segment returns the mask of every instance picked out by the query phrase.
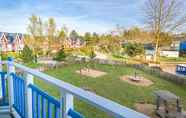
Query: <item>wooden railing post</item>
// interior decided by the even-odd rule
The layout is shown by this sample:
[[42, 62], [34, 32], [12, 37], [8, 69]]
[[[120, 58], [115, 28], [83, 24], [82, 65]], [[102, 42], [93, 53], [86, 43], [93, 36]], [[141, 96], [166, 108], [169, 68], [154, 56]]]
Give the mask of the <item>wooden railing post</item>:
[[12, 112], [12, 108], [14, 103], [14, 96], [13, 89], [14, 91], [13, 86], [13, 77], [10, 75], [13, 73], [15, 73], [15, 70], [13, 58], [9, 57], [8, 60], [7, 67], [8, 65], [8, 72], [7, 70], [8, 74], [8, 86], [9, 90], [8, 88], [9, 92], [9, 100], [10, 112]]
[[61, 106], [60, 110], [61, 114], [60, 118], [70, 118], [72, 117], [68, 116], [68, 112], [71, 108], [73, 111], [74, 106], [73, 108], [74, 103], [73, 99], [73, 95], [66, 92], [61, 92], [61, 105], [59, 106]]
[[26, 84], [25, 88], [26, 86], [25, 90], [26, 94], [25, 92], [26, 98], [26, 112], [27, 118], [33, 118], [32, 115], [33, 117], [32, 110], [32, 91], [29, 87], [28, 88], [29, 84], [33, 84], [33, 76], [30, 74], [26, 73], [26, 81], [25, 79], [26, 83]]

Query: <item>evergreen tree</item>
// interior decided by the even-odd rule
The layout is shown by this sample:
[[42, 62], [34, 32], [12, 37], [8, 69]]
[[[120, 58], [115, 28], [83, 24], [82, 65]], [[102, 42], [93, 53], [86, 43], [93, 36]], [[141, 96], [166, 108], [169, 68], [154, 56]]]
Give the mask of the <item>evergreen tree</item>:
[[33, 62], [34, 59], [33, 52], [30, 48], [26, 45], [23, 50], [21, 54], [21, 59], [24, 60], [22, 61], [26, 63]]
[[59, 61], [64, 61], [66, 57], [66, 55], [64, 49], [65, 48], [61, 48], [54, 58], [54, 60]]

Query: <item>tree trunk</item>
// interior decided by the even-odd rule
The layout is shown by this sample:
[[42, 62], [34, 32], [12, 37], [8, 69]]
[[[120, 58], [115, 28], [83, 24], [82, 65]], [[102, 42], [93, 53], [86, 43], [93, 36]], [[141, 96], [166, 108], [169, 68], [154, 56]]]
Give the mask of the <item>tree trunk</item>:
[[158, 31], [155, 37], [156, 41], [156, 43], [154, 55], [153, 61], [156, 62], [158, 62], [158, 57], [157, 59], [158, 55], [159, 43], [160, 37], [160, 33]]

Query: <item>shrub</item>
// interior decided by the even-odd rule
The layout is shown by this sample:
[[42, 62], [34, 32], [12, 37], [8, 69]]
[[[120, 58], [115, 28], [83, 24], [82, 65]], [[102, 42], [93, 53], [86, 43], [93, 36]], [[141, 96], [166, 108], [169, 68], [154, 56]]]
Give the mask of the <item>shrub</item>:
[[8, 52], [6, 53], [2, 53], [1, 56], [2, 61], [3, 60], [7, 60], [9, 58], [7, 57], [12, 57], [18, 59], [20, 56], [20, 54], [16, 52]]
[[133, 43], [135, 44], [131, 43], [127, 43], [129, 44], [125, 44], [124, 47], [123, 45], [124, 51], [128, 56], [134, 57], [138, 55], [144, 54], [144, 48], [142, 44]]
[[33, 62], [34, 58], [33, 51], [26, 45], [23, 49], [22, 53], [21, 54], [21, 58], [23, 62], [28, 63]]
[[63, 47], [62, 49], [60, 49], [56, 55], [53, 59], [53, 60], [60, 61], [64, 61], [66, 57], [66, 55]]

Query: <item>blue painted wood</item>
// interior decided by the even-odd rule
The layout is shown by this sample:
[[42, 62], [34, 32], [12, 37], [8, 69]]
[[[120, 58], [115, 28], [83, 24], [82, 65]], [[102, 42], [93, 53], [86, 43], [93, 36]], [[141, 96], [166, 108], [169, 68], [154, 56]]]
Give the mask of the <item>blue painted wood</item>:
[[51, 104], [48, 99], [48, 108], [47, 106], [48, 111], [47, 109], [48, 114], [48, 118], [52, 118], [51, 108]]
[[8, 87], [6, 83], [7, 83], [7, 79], [5, 78], [7, 74], [7, 72], [0, 72], [0, 79], [2, 88], [1, 92], [2, 90], [2, 99], [0, 101], [0, 106], [7, 106], [8, 104], [8, 94], [7, 87]]
[[34, 91], [36, 92], [43, 97], [48, 100], [53, 104], [57, 106], [59, 109], [60, 105], [60, 102], [53, 97], [49, 95], [43, 91], [39, 89], [39, 88], [34, 85], [29, 84], [31, 85], [27, 86], [29, 87]]
[[36, 93], [36, 108], [37, 118], [39, 118], [39, 112], [40, 114], [39, 109], [39, 96], [37, 92]]
[[46, 114], [45, 110], [46, 108], [45, 101], [43, 97], [41, 97], [41, 101], [42, 107], [41, 111], [42, 115], [42, 118], [46, 118]]
[[58, 109], [55, 105], [54, 112], [55, 112], [55, 116], [53, 117], [58, 118], [59, 118], [59, 107]]
[[[55, 118], [59, 118], [59, 114], [60, 104], [59, 100], [57, 100], [43, 91], [39, 89], [39, 88], [34, 85], [29, 84], [31, 85], [27, 86], [32, 89], [32, 92], [34, 92], [38, 95], [36, 97], [36, 102], [38, 103], [32, 105], [35, 105], [35, 106], [32, 107], [35, 108], [36, 105], [36, 108], [37, 109], [35, 113], [36, 114], [38, 114], [42, 116], [42, 118], [46, 118], [47, 115], [48, 117], [49, 118], [53, 118], [53, 114], [55, 117]], [[40, 96], [41, 97], [41, 102], [38, 101], [40, 101], [37, 97], [38, 96]], [[47, 111], [45, 110], [46, 108], [46, 103], [47, 105]], [[41, 117], [37, 115], [38, 116], [37, 118]], [[32, 99], [34, 99], [33, 97]]]
[[72, 118], [83, 118], [85, 117], [76, 111], [71, 109], [68, 111], [68, 116], [70, 116]]
[[33, 89], [32, 91], [32, 112], [33, 118], [36, 118], [36, 113], [35, 102], [35, 98], [34, 94], [35, 96]]
[[23, 78], [18, 76], [15, 74], [11, 74], [11, 75], [13, 78], [13, 82], [14, 94], [13, 99], [14, 97], [14, 102], [13, 106], [17, 112], [21, 117], [21, 118], [25, 118], [26, 113], [25, 102], [26, 101], [25, 98], [25, 83]]

